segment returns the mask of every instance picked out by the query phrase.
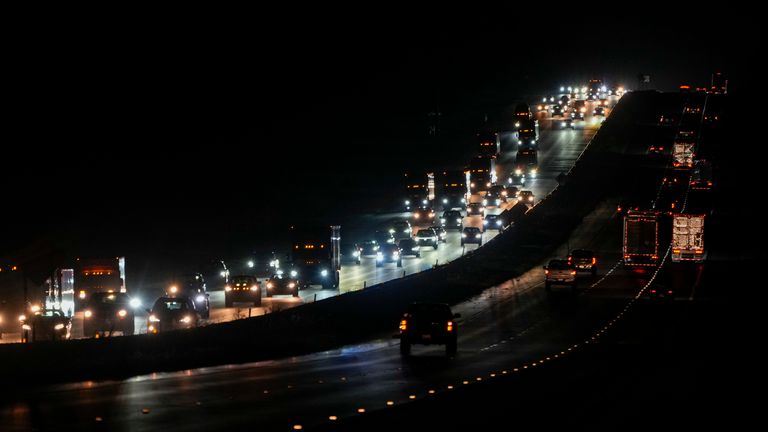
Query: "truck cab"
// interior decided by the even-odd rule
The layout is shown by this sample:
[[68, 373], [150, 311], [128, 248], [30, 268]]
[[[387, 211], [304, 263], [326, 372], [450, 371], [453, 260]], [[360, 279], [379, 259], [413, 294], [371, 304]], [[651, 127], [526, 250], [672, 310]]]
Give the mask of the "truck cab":
[[341, 256], [340, 249], [340, 225], [332, 225], [331, 226], [299, 229], [292, 229], [291, 267], [298, 273], [298, 278], [304, 287], [308, 287], [312, 285], [320, 285], [325, 289], [333, 289], [338, 288]]

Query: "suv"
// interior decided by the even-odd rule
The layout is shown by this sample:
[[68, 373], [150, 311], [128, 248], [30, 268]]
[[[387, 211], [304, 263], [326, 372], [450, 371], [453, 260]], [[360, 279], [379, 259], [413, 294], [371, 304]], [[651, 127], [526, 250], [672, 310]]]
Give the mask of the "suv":
[[504, 231], [505, 227], [504, 226], [504, 221], [501, 215], [487, 215], [483, 222], [483, 232], [491, 230], [496, 230], [500, 232]]
[[377, 253], [376, 263], [376, 267], [382, 267], [386, 263], [392, 262], [396, 262], [397, 267], [402, 267], [402, 261], [399, 247], [394, 244], [383, 244]]
[[482, 245], [482, 233], [479, 228], [473, 227], [465, 227], [462, 232], [461, 243], [462, 247], [466, 243], [474, 243], [478, 245], [478, 246]]
[[453, 314], [448, 304], [432, 303], [412, 303], [403, 315], [399, 325], [400, 351], [403, 356], [410, 356], [412, 344], [444, 344], [447, 356], [454, 356], [457, 351], [457, 326], [453, 319], [462, 317], [459, 313]]
[[134, 316], [134, 311], [130, 304], [130, 299], [126, 293], [120, 293], [98, 292], [92, 294], [89, 298], [84, 312], [83, 331], [84, 336], [92, 336], [99, 337], [103, 336], [108, 332], [111, 337], [115, 332], [119, 332], [125, 335], [133, 335], [135, 329]]
[[238, 276], [234, 276], [230, 279], [229, 283], [225, 288], [225, 307], [232, 307], [235, 302], [246, 302], [251, 303], [255, 306], [261, 306], [261, 288], [256, 278], [248, 275], [240, 275]]
[[437, 250], [439, 242], [439, 237], [432, 228], [423, 228], [418, 231], [416, 235], [416, 239], [418, 246], [430, 246]]
[[595, 254], [591, 250], [577, 249], [572, 251], [571, 252], [567, 259], [570, 264], [572, 264], [577, 272], [585, 272], [590, 274], [593, 278], [597, 276], [597, 259]]
[[433, 209], [429, 207], [419, 207], [412, 212], [412, 216], [415, 222], [432, 223], [435, 218], [435, 213]]
[[299, 281], [292, 275], [297, 274], [293, 271], [291, 272], [291, 276], [287, 276], [280, 270], [266, 281], [266, 297], [271, 297], [274, 295], [291, 295], [294, 297], [299, 297]]
[[420, 259], [420, 247], [416, 240], [410, 238], [400, 240], [398, 245], [400, 252], [400, 256], [414, 256]]
[[445, 229], [454, 228], [461, 230], [463, 226], [463, 217], [460, 211], [454, 210], [449, 210], [444, 212], [441, 219], [441, 223]]
[[380, 247], [385, 244], [395, 244], [395, 239], [391, 232], [378, 230], [374, 234], [374, 238]]
[[548, 265], [544, 267], [545, 273], [545, 289], [550, 292], [553, 285], [566, 285], [570, 286], [575, 290], [577, 286], [576, 271], [574, 267], [566, 260], [558, 259], [554, 259], [549, 261]]
[[389, 230], [392, 235], [396, 241], [401, 239], [408, 238], [412, 237], [412, 227], [408, 221], [394, 221]]

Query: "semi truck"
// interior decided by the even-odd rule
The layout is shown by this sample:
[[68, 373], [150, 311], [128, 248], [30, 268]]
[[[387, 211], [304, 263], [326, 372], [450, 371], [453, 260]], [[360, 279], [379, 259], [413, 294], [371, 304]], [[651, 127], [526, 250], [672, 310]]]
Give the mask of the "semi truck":
[[624, 216], [623, 233], [623, 254], [625, 266], [654, 266], [658, 264], [659, 260], [659, 240], [658, 236], [659, 218], [659, 213], [654, 211], [639, 211], [631, 210]]
[[85, 306], [91, 294], [98, 292], [126, 292], [125, 275], [125, 257], [114, 257], [110, 258], [77, 258], [73, 269], [75, 311], [79, 310]]
[[700, 262], [704, 260], [705, 256], [704, 243], [704, 225], [705, 215], [701, 214], [673, 214], [672, 249], [672, 253], [671, 258], [673, 262], [690, 261]]
[[478, 140], [478, 155], [490, 157], [495, 158], [499, 154], [500, 148], [500, 144], [499, 137], [498, 133], [492, 132], [482, 132], [477, 134]]
[[301, 228], [291, 227], [291, 251], [289, 255], [291, 271], [291, 276], [297, 278], [301, 287], [306, 288], [312, 285], [320, 285], [325, 289], [335, 289], [339, 287], [341, 262], [340, 243], [340, 226], [336, 225], [329, 226]]
[[521, 146], [532, 146], [536, 144], [537, 136], [537, 128], [538, 124], [536, 120], [531, 119], [527, 120], [521, 121], [521, 125], [518, 129], [518, 141]]
[[455, 208], [466, 208], [468, 191], [468, 184], [467, 180], [468, 174], [466, 170], [450, 170], [448, 171], [443, 171], [438, 178], [438, 183], [440, 187], [438, 198], [443, 210], [449, 210]]
[[405, 211], [412, 211], [418, 208], [424, 208], [429, 207], [430, 202], [428, 185], [428, 178], [426, 174], [404, 173], [404, 205]]
[[477, 156], [471, 160], [468, 168], [470, 180], [470, 192], [475, 193], [486, 190], [493, 184], [496, 183], [496, 176], [495, 157]]
[[695, 141], [687, 139], [676, 139], [673, 145], [673, 167], [681, 169], [692, 168], [693, 166], [694, 153]]

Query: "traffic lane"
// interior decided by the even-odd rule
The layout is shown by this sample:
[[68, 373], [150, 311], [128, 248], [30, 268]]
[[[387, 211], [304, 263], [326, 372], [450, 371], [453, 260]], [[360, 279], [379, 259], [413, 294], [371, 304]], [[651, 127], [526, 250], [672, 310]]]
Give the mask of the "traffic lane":
[[[533, 334], [559, 309], [575, 309], [570, 302], [551, 302], [541, 286], [543, 274], [539, 267], [519, 277], [496, 286], [454, 309], [463, 315], [459, 323], [459, 355], [453, 360], [446, 359], [441, 347], [416, 347], [413, 359], [402, 360], [395, 340], [382, 339], [325, 353], [246, 365], [213, 367], [181, 372], [152, 374], [123, 381], [52, 386], [48, 391], [36, 391], [19, 395], [0, 410], [3, 424], [24, 428], [34, 419], [38, 426], [61, 425], [93, 426], [98, 416], [105, 427], [131, 424], [131, 429], [140, 430], [173, 425], [174, 430], [202, 430], [230, 425], [258, 424], [262, 427], [284, 428], [291, 418], [327, 419], [329, 415], [345, 415], [361, 408], [370, 410], [384, 408], [388, 400], [398, 403], [408, 401], [411, 394], [423, 397], [430, 388], [445, 388], [446, 382], [460, 387], [462, 380], [475, 380], [477, 376], [487, 377], [487, 371], [508, 364], [529, 361], [543, 350], [560, 349], [560, 342], [553, 346], [548, 340], [571, 340], [565, 335], [554, 336], [548, 332], [571, 331], [577, 326], [569, 315], [567, 325], [559, 323], [542, 334]], [[571, 241], [575, 244], [591, 244], [596, 233], [605, 235], [599, 220], [587, 221], [588, 228], [574, 234]], [[40, 417], [30, 414], [32, 406], [48, 414]], [[586, 318], [595, 319], [596, 313], [585, 313]]]

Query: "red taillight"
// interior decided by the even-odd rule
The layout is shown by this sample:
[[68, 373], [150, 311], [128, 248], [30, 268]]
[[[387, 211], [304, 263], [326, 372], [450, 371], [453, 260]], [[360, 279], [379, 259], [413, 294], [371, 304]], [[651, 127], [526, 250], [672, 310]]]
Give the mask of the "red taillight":
[[669, 289], [668, 294], [672, 294], [673, 292], [674, 291], [670, 290]]
[[597, 260], [594, 256], [592, 259], [592, 265], [595, 265], [596, 264]]
[[401, 320], [399, 328], [402, 332], [403, 331], [407, 330], [407, 320]]
[[454, 323], [452, 321], [448, 321], [447, 324], [447, 330], [448, 332], [452, 332], [453, 331], [453, 327]]
[[576, 271], [574, 270], [572, 270], [571, 273], [571, 275], [576, 275]]
[[622, 211], [622, 207], [621, 206], [617, 206], [617, 212], [621, 212]]
[[655, 289], [651, 289], [650, 292], [652, 293], [656, 293], [656, 290]]
[[548, 275], [549, 274], [549, 270], [545, 270], [545, 275]]

